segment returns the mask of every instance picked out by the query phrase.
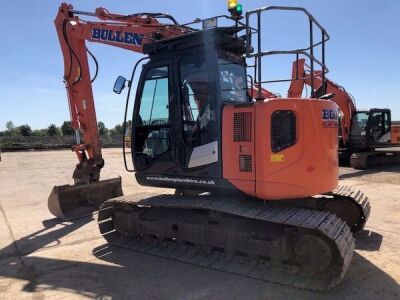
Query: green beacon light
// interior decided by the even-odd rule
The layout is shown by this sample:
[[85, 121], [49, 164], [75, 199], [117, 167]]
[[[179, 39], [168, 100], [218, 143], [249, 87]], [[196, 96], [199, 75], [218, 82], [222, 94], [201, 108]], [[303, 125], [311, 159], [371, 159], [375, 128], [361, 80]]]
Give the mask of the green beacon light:
[[236, 14], [237, 16], [241, 16], [243, 12], [243, 8], [242, 4], [237, 4], [236, 9]]

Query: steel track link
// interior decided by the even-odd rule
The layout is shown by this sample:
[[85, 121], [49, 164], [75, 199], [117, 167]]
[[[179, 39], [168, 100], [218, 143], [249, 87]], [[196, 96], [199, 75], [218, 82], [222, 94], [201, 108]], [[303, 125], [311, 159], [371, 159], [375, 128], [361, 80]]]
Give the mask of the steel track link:
[[[350, 229], [347, 224], [335, 215], [328, 212], [318, 211], [301, 208], [275, 206], [271, 207], [258, 200], [240, 199], [231, 198], [223, 199], [213, 196], [186, 196], [160, 195], [144, 199], [139, 195], [116, 198], [106, 201], [100, 209], [98, 217], [100, 231], [109, 244], [138, 252], [157, 256], [212, 269], [231, 273], [269, 282], [287, 285], [303, 289], [318, 291], [328, 290], [338, 284], [344, 277], [354, 252], [354, 238]], [[165, 238], [159, 239], [153, 238], [137, 237], [125, 238], [114, 227], [113, 215], [116, 209], [124, 210], [128, 213], [140, 207], [151, 208], [169, 208], [175, 210], [201, 210], [221, 213], [247, 220], [256, 220], [266, 223], [270, 223], [289, 228], [298, 228], [324, 237], [330, 244], [337, 256], [332, 265], [321, 273], [315, 273], [302, 269], [300, 265], [283, 263], [277, 265], [269, 261], [225, 253], [210, 253], [206, 254], [192, 245], [181, 244]]]
[[360, 232], [365, 226], [370, 214], [371, 210], [370, 203], [367, 196], [360, 190], [354, 187], [350, 186], [339, 186], [329, 194], [337, 198], [342, 198], [337, 200], [340, 201], [344, 199], [350, 201], [358, 207], [360, 214], [359, 220], [356, 224], [351, 227], [351, 230], [355, 233]]

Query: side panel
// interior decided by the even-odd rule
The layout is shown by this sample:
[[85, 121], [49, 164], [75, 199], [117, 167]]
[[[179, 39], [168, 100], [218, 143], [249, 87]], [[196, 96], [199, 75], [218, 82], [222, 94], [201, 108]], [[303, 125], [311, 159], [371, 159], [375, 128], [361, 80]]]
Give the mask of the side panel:
[[393, 125], [392, 123], [391, 128], [391, 143], [394, 144], [400, 144], [400, 125]]
[[249, 104], [225, 105], [223, 109], [222, 144], [223, 178], [229, 181], [240, 190], [251, 195], [255, 195], [255, 176], [256, 172], [254, 147], [255, 143], [255, 136], [254, 132], [255, 120], [255, 112], [253, 103], [247, 103]]
[[222, 146], [223, 172], [223, 178], [227, 180], [240, 190], [257, 198], [270, 200], [306, 197], [331, 191], [338, 185], [338, 122], [337, 117], [338, 107], [333, 102], [324, 100], [286, 99], [276, 99], [242, 105], [225, 105], [223, 112], [223, 142]]
[[[267, 199], [298, 198], [328, 192], [338, 185], [338, 136], [337, 105], [332, 102], [324, 100], [285, 99], [256, 103], [256, 161], [256, 194], [258, 198]], [[294, 144], [277, 152], [272, 151], [272, 142], [271, 117], [273, 113], [278, 111], [292, 111], [296, 118], [296, 138]], [[287, 126], [283, 122], [281, 126]]]

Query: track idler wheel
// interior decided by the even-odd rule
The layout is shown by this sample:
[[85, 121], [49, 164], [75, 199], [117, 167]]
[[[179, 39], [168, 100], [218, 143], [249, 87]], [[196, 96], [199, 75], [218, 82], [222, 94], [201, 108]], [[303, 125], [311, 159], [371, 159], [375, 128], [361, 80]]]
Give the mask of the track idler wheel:
[[323, 238], [313, 235], [304, 235], [297, 239], [294, 250], [295, 257], [297, 262], [303, 267], [306, 272], [314, 273], [318, 273], [328, 269], [332, 262], [333, 258], [333, 254], [329, 245]]

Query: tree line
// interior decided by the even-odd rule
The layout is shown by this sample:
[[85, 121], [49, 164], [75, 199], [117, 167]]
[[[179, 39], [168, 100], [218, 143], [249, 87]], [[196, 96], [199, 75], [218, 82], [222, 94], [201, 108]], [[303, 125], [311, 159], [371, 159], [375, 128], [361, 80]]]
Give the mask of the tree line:
[[[8, 121], [6, 124], [6, 131], [0, 131], [0, 136], [70, 136], [75, 134], [74, 130], [71, 125], [71, 121], [64, 121], [62, 125], [58, 127], [54, 124], [50, 124], [47, 128], [41, 129], [36, 129], [32, 130], [28, 124], [24, 124], [16, 127], [12, 121]], [[99, 134], [103, 136], [110, 135], [116, 135], [123, 134], [124, 130], [122, 124], [117, 124], [114, 128], [108, 129], [103, 122], [99, 121], [98, 126]]]

